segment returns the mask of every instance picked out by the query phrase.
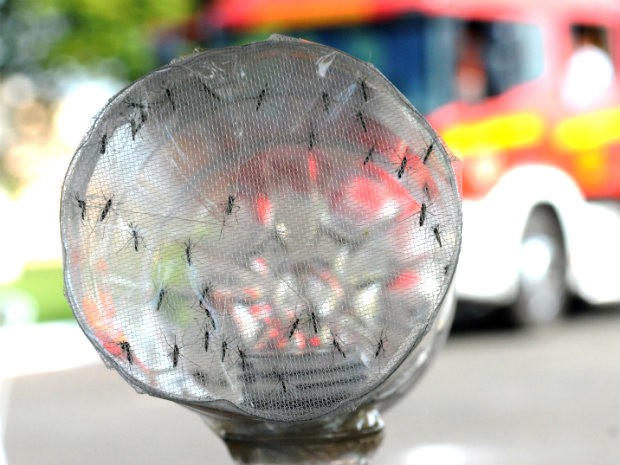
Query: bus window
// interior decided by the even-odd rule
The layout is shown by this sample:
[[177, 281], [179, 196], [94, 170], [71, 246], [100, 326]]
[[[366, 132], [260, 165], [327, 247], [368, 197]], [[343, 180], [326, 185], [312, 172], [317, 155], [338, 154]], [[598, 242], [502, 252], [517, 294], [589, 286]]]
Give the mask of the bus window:
[[436, 108], [453, 100], [452, 78], [455, 55], [455, 20], [447, 18], [432, 18], [416, 14], [410, 14], [391, 20], [352, 26], [339, 26], [301, 31], [294, 31], [293, 34], [340, 49], [363, 60], [371, 62], [423, 113], [428, 113]]
[[[461, 98], [471, 102], [500, 94], [515, 85], [534, 78], [541, 74], [543, 63], [541, 33], [536, 27], [524, 24], [504, 22], [472, 22], [449, 17], [435, 17], [418, 14], [408, 14], [389, 20], [350, 25], [342, 25], [314, 28], [287, 30], [280, 31], [290, 36], [302, 38], [334, 47], [363, 60], [371, 62], [407, 97], [420, 112], [426, 115], [440, 106]], [[221, 36], [211, 46], [245, 43], [266, 39], [269, 34], [263, 31], [256, 32], [250, 31], [241, 35]], [[464, 63], [469, 60], [469, 98], [463, 98], [462, 86], [457, 83], [457, 74], [463, 72]], [[477, 79], [484, 83], [480, 89], [472, 91]], [[476, 65], [483, 76], [475, 77]]]
[[562, 98], [567, 107], [575, 109], [585, 109], [591, 107], [600, 100], [612, 85], [614, 81], [615, 72], [609, 51], [608, 33], [604, 28], [582, 25], [574, 25], [571, 29], [573, 51], [567, 63], [562, 90]]
[[540, 32], [536, 27], [526, 24], [503, 22], [466, 21], [461, 23], [457, 41], [458, 47], [455, 69], [455, 98], [468, 103], [475, 103], [503, 93], [514, 86], [537, 77], [542, 73], [543, 64], [542, 47], [542, 38]]

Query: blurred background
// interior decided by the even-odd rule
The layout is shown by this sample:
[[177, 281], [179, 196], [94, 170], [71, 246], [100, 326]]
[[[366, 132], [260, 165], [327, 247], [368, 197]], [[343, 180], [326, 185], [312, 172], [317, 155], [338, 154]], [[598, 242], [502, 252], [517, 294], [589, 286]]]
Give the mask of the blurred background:
[[[203, 458], [207, 450], [189, 446], [191, 438], [203, 438], [202, 424], [157, 400], [139, 399], [102, 367], [73, 324], [71, 312], [64, 299], [58, 214], [60, 188], [70, 158], [97, 112], [109, 98], [133, 80], [180, 55], [207, 48], [253, 42], [280, 33], [328, 44], [376, 65], [431, 122], [461, 162], [464, 219], [463, 248], [456, 279], [459, 304], [456, 329], [445, 353], [404, 410], [386, 419], [408, 430], [407, 419], [422, 411], [411, 438], [397, 428], [387, 432], [385, 463], [529, 463], [586, 463], [617, 464], [620, 460], [620, 327], [620, 3], [616, 0], [435, 0], [306, 0], [302, 2], [279, 0], [147, 0], [129, 3], [121, 0], [0, 0], [0, 349], [0, 463], [166, 463], [175, 444], [186, 444], [187, 462]], [[75, 434], [92, 450], [99, 434], [122, 438], [93, 458], [73, 446]], [[112, 407], [98, 406], [103, 425], [80, 420], [75, 398], [89, 405], [107, 399]], [[121, 418], [127, 399], [144, 416], [139, 425], [151, 425], [147, 432]], [[188, 437], [165, 429], [176, 416], [187, 423]], [[159, 434], [170, 438], [145, 455], [143, 442]], [[209, 438], [220, 454], [214, 463], [229, 463], [222, 445]], [[62, 428], [56, 426], [70, 416], [72, 420]], [[540, 443], [541, 434], [556, 431]]]

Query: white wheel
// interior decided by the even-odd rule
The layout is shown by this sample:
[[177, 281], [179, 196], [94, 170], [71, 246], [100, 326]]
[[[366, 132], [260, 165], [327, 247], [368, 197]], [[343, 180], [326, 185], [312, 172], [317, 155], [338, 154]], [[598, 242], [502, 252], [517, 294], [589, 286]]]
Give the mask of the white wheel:
[[532, 212], [524, 233], [520, 251], [519, 272], [519, 293], [510, 313], [513, 322], [519, 326], [537, 326], [549, 323], [558, 319], [564, 312], [567, 300], [567, 288], [565, 279], [566, 265], [566, 258], [561, 229], [555, 215], [551, 209], [543, 207], [538, 207]]

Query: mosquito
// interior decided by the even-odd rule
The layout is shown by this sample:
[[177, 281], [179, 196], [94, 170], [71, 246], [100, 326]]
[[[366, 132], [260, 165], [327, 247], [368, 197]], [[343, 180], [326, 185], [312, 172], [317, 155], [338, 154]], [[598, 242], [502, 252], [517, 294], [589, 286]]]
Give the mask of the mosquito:
[[86, 216], [87, 205], [85, 199], [80, 199], [79, 194], [80, 193], [75, 192], [74, 197], [77, 203], [78, 207], [81, 211], [81, 220], [84, 221]]
[[274, 374], [277, 378], [282, 388], [283, 393], [287, 394], [287, 389], [286, 384], [284, 378], [281, 374], [274, 371]]
[[425, 155], [423, 159], [423, 165], [424, 163], [425, 165], [429, 158], [432, 153], [434, 146], [434, 142], [435, 141], [431, 142], [426, 151]]
[[170, 358], [172, 363], [172, 367], [175, 368], [177, 367], [181, 356], [181, 349], [177, 343], [176, 339], [176, 335], [175, 334], [174, 340], [174, 344], [172, 345], [169, 344], [165, 337], [164, 338], [166, 342], [166, 344], [173, 350], [167, 354]]
[[313, 329], [315, 334], [318, 334], [318, 325], [317, 318], [315, 312], [311, 312], [311, 318]]
[[104, 134], [101, 139], [100, 143], [99, 152], [101, 154], [105, 154], [107, 149], [108, 142], [108, 138], [107, 134]]
[[372, 146], [369, 150], [364, 160], [363, 165], [364, 167], [368, 162], [372, 161], [372, 158], [373, 156], [376, 152], [375, 146]]
[[337, 351], [344, 357], [342, 358], [346, 358], [346, 354], [343, 349], [340, 342], [338, 342], [338, 341], [334, 335], [332, 333], [332, 344]]
[[180, 350], [179, 346], [175, 342], [172, 353], [171, 352], [172, 358], [173, 368], [175, 368], [177, 367], [180, 355]]
[[221, 99], [219, 95], [204, 83], [205, 82], [200, 81], [202, 88], [210, 97], [217, 101], [220, 101]]
[[407, 155], [405, 154], [402, 159], [399, 167], [397, 171], [397, 175], [398, 179], [401, 179], [404, 173], [408, 162]]
[[165, 297], [167, 293], [167, 291], [165, 287], [161, 287], [158, 293], [158, 296], [156, 305], [156, 309], [158, 312], [161, 308]]
[[442, 247], [442, 241], [440, 235], [439, 229], [439, 225], [437, 225], [433, 228], [433, 232], [437, 241], [439, 245], [439, 247]]
[[134, 119], [133, 118], [130, 122], [132, 138], [132, 140], [135, 140], [135, 138], [138, 132], [141, 128], [143, 124], [144, 123], [139, 123]]
[[267, 86], [265, 86], [260, 92], [257, 99], [256, 111], [258, 112], [263, 102], [267, 90]]
[[316, 142], [316, 134], [314, 130], [312, 130], [309, 135], [308, 148], [310, 150], [312, 150]]
[[221, 362], [223, 363], [225, 359], [228, 347], [228, 343], [226, 341], [222, 341], [221, 348]]
[[176, 105], [174, 99], [173, 101], [172, 93], [170, 89], [171, 88], [166, 88], [165, 90], [167, 98], [171, 106], [173, 111], [176, 111]]
[[130, 343], [126, 341], [122, 341], [118, 343], [118, 344], [120, 348], [125, 355], [127, 361], [130, 365], [133, 364], [133, 356], [131, 350]]
[[327, 92], [323, 92], [322, 95], [323, 107], [323, 111], [327, 113], [328, 111], [329, 113], [330, 98], [329, 94]]
[[385, 342], [387, 341], [387, 337], [385, 335], [383, 330], [377, 344], [376, 350], [375, 353], [375, 358], [378, 358], [381, 353], [381, 352], [385, 352]]
[[240, 208], [239, 206], [235, 204], [236, 198], [236, 197], [232, 195], [228, 195], [228, 197], [224, 212], [221, 231], [220, 232], [220, 238], [221, 238], [224, 227], [226, 224], [226, 219], [227, 217], [232, 215], [234, 210], [239, 210]]
[[102, 222], [105, 220], [109, 213], [112, 207], [113, 202], [111, 197], [107, 199], [105, 204], [101, 212], [99, 217], [99, 221]]
[[298, 327], [300, 320], [301, 319], [297, 318], [293, 321], [289, 334], [288, 339], [290, 340], [293, 336]]
[[426, 217], [426, 211], [427, 207], [425, 203], [422, 203], [421, 205], [419, 221], [419, 226], [421, 227], [424, 225]]
[[237, 349], [241, 363], [242, 371], [246, 372], [246, 359], [247, 355], [245, 351], [244, 351], [238, 346], [237, 345]]
[[148, 118], [146, 110], [147, 106], [141, 103], [131, 102], [127, 102], [130, 107], [139, 109], [140, 117], [139, 122], [134, 118], [131, 119], [130, 124], [131, 128], [132, 140], [135, 140], [135, 136], [136, 136], [138, 132], [147, 121]]
[[192, 257], [193, 249], [195, 245], [191, 240], [192, 239], [187, 239], [183, 244], [185, 247], [184, 251], [187, 264], [190, 266], [192, 265]]
[[357, 112], [357, 117], [365, 133], [366, 131], [367, 133], [367, 128], [363, 113], [362, 112], [361, 110]]
[[209, 320], [214, 330], [217, 330], [216, 325], [212, 314], [208, 306], [208, 300], [211, 292], [211, 288], [207, 284], [204, 288], [199, 297], [199, 305], [204, 311], [206, 316]]
[[139, 230], [138, 230], [136, 225], [132, 223], [128, 224], [130, 231], [131, 239], [130, 239], [133, 243], [133, 247], [135, 251], [136, 252], [140, 251], [139, 250], [140, 243], [144, 244], [144, 240], [143, 236], [140, 235]]
[[359, 79], [358, 82], [362, 95], [364, 102], [366, 102], [369, 100], [368, 93], [368, 88], [365, 79]]
[[206, 386], [208, 378], [206, 373], [200, 371], [196, 371], [192, 373], [192, 377], [196, 380], [195, 381], [204, 386]]

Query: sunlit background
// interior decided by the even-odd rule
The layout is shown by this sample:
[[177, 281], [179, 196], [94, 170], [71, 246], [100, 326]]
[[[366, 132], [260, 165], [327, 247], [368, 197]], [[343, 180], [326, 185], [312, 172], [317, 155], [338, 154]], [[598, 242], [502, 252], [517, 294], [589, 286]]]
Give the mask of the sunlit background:
[[[615, 0], [477, 0], [393, 0], [295, 1], [275, 0], [148, 0], [131, 3], [120, 0], [0, 0], [0, 328], [71, 319], [71, 312], [64, 299], [58, 214], [60, 189], [68, 162], [97, 112], [111, 96], [133, 80], [180, 55], [204, 48], [249, 43], [279, 32], [331, 45], [376, 65], [433, 124], [462, 163], [461, 181], [464, 200], [464, 242], [457, 278], [457, 290], [461, 303], [456, 320], [496, 316], [516, 327], [538, 326], [554, 321], [576, 305], [595, 313], [600, 305], [616, 307], [620, 302], [620, 4]], [[34, 356], [30, 368], [0, 368], [0, 378], [54, 368]], [[429, 445], [417, 448], [416, 463], [436, 463], [421, 459], [439, 448]], [[73, 341], [72, 336], [58, 335], [55, 340]], [[83, 356], [75, 356], [75, 365], [85, 363]], [[443, 450], [457, 457], [459, 453], [447, 446]], [[0, 413], [0, 446], [3, 417]]]

